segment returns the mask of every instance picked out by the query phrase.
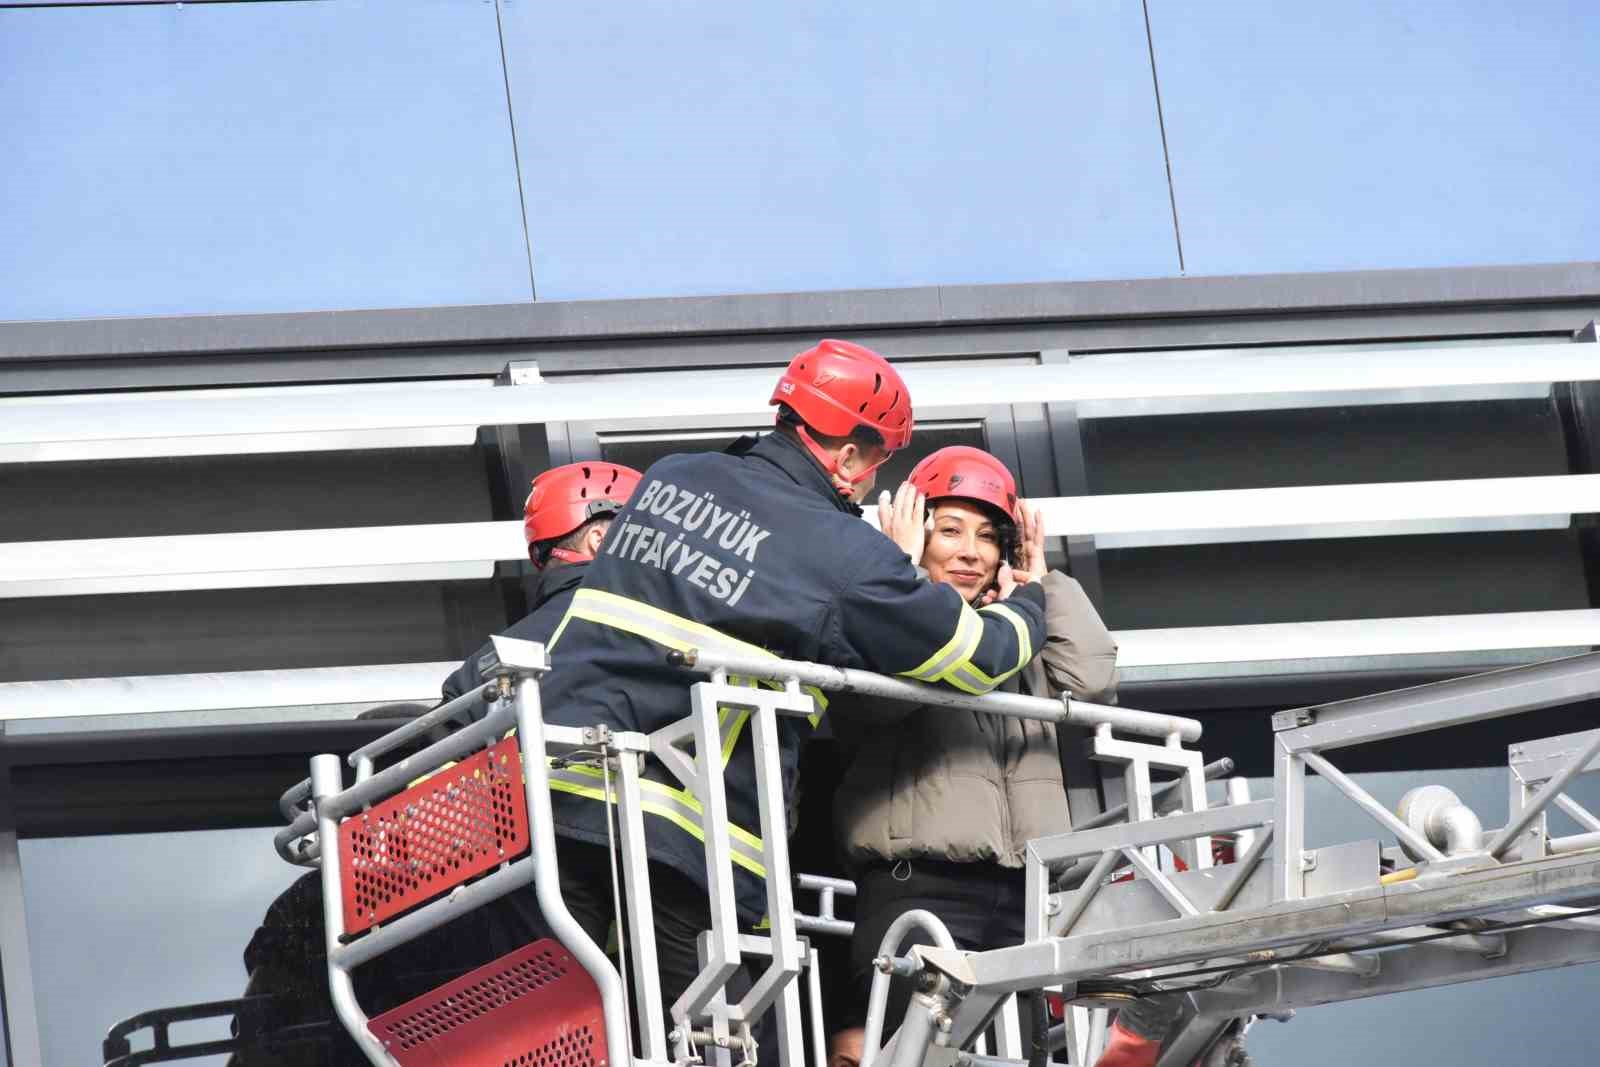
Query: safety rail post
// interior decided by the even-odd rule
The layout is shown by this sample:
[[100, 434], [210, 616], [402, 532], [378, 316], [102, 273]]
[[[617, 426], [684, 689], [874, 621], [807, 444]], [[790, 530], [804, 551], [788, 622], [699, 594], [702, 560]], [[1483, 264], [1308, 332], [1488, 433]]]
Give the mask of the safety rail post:
[[[673, 1043], [679, 1059], [691, 1055], [693, 1046], [710, 1040], [720, 1058], [725, 1040], [745, 1048], [751, 1024], [774, 1005], [782, 1067], [803, 1067], [804, 1045], [798, 978], [808, 952], [800, 939], [788, 856], [787, 811], [783, 790], [778, 715], [805, 716], [815, 713], [814, 702], [793, 683], [778, 691], [730, 682], [725, 672], [714, 672], [710, 679], [691, 686], [691, 717], [687, 724], [674, 724], [652, 736], [652, 752], [691, 789], [701, 805], [700, 826], [704, 844], [711, 926], [704, 939], [702, 971], [672, 1007]], [[738, 930], [730, 821], [723, 773], [737, 727], [725, 736], [725, 717], [734, 724], [748, 718], [752, 731], [752, 749], [770, 932], [764, 951], [772, 961], [738, 1003], [727, 1003], [725, 985], [742, 962], [742, 939]], [[696, 1030], [694, 1022], [707, 1015], [711, 1021], [710, 1031]], [[684, 741], [693, 741], [693, 758], [681, 753]], [[814, 927], [832, 928], [836, 922], [812, 919]]]
[[721, 763], [721, 744], [718, 704], [719, 687], [713, 683], [698, 683], [691, 688], [691, 711], [694, 745], [694, 793], [701, 806], [701, 834], [704, 846], [710, 924], [701, 972], [670, 1009], [681, 1059], [689, 1056], [694, 1019], [704, 1014], [741, 963], [731, 849], [728, 840], [729, 815]]
[[594, 981], [600, 993], [608, 1047], [614, 1056], [629, 1057], [630, 1039], [626, 1001], [620, 976], [600, 945], [595, 943], [568, 910], [561, 891], [549, 782], [549, 766], [546, 754], [546, 732], [537, 680], [549, 667], [544, 647], [523, 641], [532, 661], [506, 663], [502, 646], [506, 639], [495, 638], [495, 647], [502, 661], [500, 669], [511, 668], [513, 696], [519, 739], [523, 751], [524, 782], [530, 827], [534, 887], [539, 907], [546, 924]]
[[1290, 750], [1279, 733], [1274, 738], [1274, 817], [1275, 839], [1271, 863], [1272, 881], [1272, 899], [1276, 901], [1297, 900], [1303, 896], [1304, 821], [1306, 796], [1305, 765], [1297, 752]]
[[357, 1001], [348, 967], [341, 963], [339, 956], [345, 934], [341, 884], [343, 875], [338, 846], [338, 818], [328, 802], [343, 789], [341, 761], [336, 755], [322, 754], [313, 757], [310, 765], [311, 796], [316, 813], [318, 838], [327, 844], [320, 857], [325, 944], [331, 997], [336, 1015], [352, 1039], [375, 1067], [397, 1067], [397, 1063], [367, 1026], [369, 1020]]
[[[1122, 765], [1129, 822], [1145, 821], [1157, 816], [1151, 780], [1151, 768], [1179, 771], [1180, 777], [1175, 784], [1184, 811], [1201, 811], [1207, 807], [1206, 777], [1204, 759], [1201, 751], [1183, 748], [1180, 736], [1175, 732], [1167, 737], [1164, 744], [1130, 741], [1112, 736], [1112, 724], [1104, 723], [1097, 727], [1091, 745], [1090, 757], [1097, 761]], [[1209, 841], [1178, 842], [1173, 848], [1190, 869], [1205, 869], [1213, 865]], [[1156, 857], [1153, 849], [1147, 849], [1143, 856], [1153, 864]]]
[[666, 1015], [663, 1006], [654, 922], [653, 899], [649, 880], [646, 835], [643, 819], [640, 764], [648, 748], [648, 740], [637, 749], [620, 750], [618, 762], [619, 820], [630, 949], [634, 966], [634, 995], [643, 1056], [654, 1063], [668, 1060]]
[[781, 694], [755, 689], [745, 690], [753, 696], [753, 748], [768, 902], [772, 962], [768, 969], [756, 980], [738, 1008], [745, 1020], [754, 1021], [775, 999], [780, 1059], [782, 1067], [803, 1067], [804, 1057], [798, 979], [803, 951], [798, 939], [788, 848], [787, 807], [783, 791], [777, 711], [780, 703], [789, 714], [806, 715], [815, 712], [812, 700], [791, 681]]

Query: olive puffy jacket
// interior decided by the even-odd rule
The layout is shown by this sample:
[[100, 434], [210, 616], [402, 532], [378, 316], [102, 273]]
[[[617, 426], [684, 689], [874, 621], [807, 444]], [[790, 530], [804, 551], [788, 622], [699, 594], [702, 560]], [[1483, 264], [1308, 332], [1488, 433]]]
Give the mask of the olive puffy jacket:
[[[851, 865], [920, 858], [1020, 867], [1026, 841], [1070, 829], [1066, 785], [1064, 781], [1055, 725], [971, 711], [869, 700], [839, 694], [831, 718], [847, 766], [834, 801], [834, 820]], [[1079, 699], [1102, 704], [1116, 699], [1116, 644], [1078, 582], [1057, 571], [1044, 577], [1047, 641], [1041, 652], [1006, 689], [1054, 697], [1066, 692]]]

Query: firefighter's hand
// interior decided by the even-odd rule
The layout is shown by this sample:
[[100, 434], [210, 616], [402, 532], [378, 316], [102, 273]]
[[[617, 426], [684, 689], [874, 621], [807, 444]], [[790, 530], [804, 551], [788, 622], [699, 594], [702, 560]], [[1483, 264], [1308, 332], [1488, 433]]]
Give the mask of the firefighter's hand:
[[927, 513], [926, 498], [909, 483], [902, 483], [892, 500], [887, 489], [879, 495], [878, 509], [880, 529], [907, 553], [913, 565], [920, 565], [925, 545]]
[[1019, 498], [1017, 510], [1019, 517], [1017, 562], [1016, 569], [1033, 576], [1042, 575], [1045, 571], [1045, 533], [1043, 517], [1039, 508]]

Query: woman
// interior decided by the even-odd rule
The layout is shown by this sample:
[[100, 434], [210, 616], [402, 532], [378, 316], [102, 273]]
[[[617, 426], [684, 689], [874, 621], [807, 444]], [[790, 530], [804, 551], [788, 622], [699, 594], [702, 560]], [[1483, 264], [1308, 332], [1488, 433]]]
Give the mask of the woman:
[[[859, 892], [850, 957], [852, 984], [844, 1025], [861, 1026], [880, 939], [892, 921], [909, 908], [926, 908], [944, 919], [957, 943], [970, 951], [1021, 943], [1023, 935], [1023, 849], [1028, 840], [1070, 829], [1057, 732], [1051, 724], [970, 711], [875, 701], [830, 711], [845, 767], [833, 814]], [[892, 503], [885, 493], [879, 505], [880, 525], [933, 580], [953, 585], [975, 608], [1004, 597], [1019, 583], [1035, 579], [1044, 570], [1043, 529], [1038, 511], [1017, 500], [1013, 477], [1000, 461], [979, 449], [956, 445], [939, 450], [918, 463]], [[1004, 689], [1051, 697], [1067, 692], [1080, 699], [1102, 702], [1115, 698], [1115, 643], [1076, 580], [1054, 570], [1040, 577], [1046, 595], [1047, 645]], [[883, 1033], [887, 1037], [898, 1027], [909, 993], [901, 987], [892, 992]]]

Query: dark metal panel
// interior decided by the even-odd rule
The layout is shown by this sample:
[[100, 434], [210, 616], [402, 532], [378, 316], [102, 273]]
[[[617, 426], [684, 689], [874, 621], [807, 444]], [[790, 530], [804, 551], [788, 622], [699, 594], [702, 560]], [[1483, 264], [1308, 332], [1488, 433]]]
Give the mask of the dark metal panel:
[[881, 329], [1210, 316], [1349, 311], [1566, 301], [1600, 302], [1600, 261], [1548, 265], [1242, 276], [793, 293], [276, 314], [0, 323], [0, 361], [207, 355], [431, 345], [471, 345], [629, 338], [708, 337], [746, 333], [812, 334], [840, 329], [858, 334]]
[[10, 744], [18, 793], [17, 824], [22, 836], [152, 832], [271, 825], [278, 821], [276, 799], [287, 786], [305, 775], [310, 756], [323, 752], [346, 753], [394, 727], [392, 722], [327, 722], [222, 728], [112, 731], [52, 737], [48, 735], [13, 738]]
[[482, 474], [484, 455], [472, 446], [442, 448], [150, 458], [0, 465], [0, 542], [222, 533], [483, 521], [496, 518]]
[[1099, 554], [1106, 591], [1105, 621], [1113, 631], [1505, 612], [1585, 609], [1590, 607], [1575, 531], [1553, 530], [1242, 543], [1106, 550]]
[[0, 681], [148, 675], [461, 660], [510, 621], [495, 581], [424, 582], [214, 590], [0, 600]]
[[[1600, 472], [1600, 385], [1588, 382], [1558, 383], [1553, 392], [1556, 408], [1566, 437], [1567, 453], [1570, 470], [1575, 474], [1588, 474]], [[1586, 571], [1590, 603], [1600, 603], [1600, 529], [1587, 524], [1579, 530]], [[1594, 344], [1597, 340], [1597, 324], [1592, 321], [1575, 333], [1574, 341]]]

